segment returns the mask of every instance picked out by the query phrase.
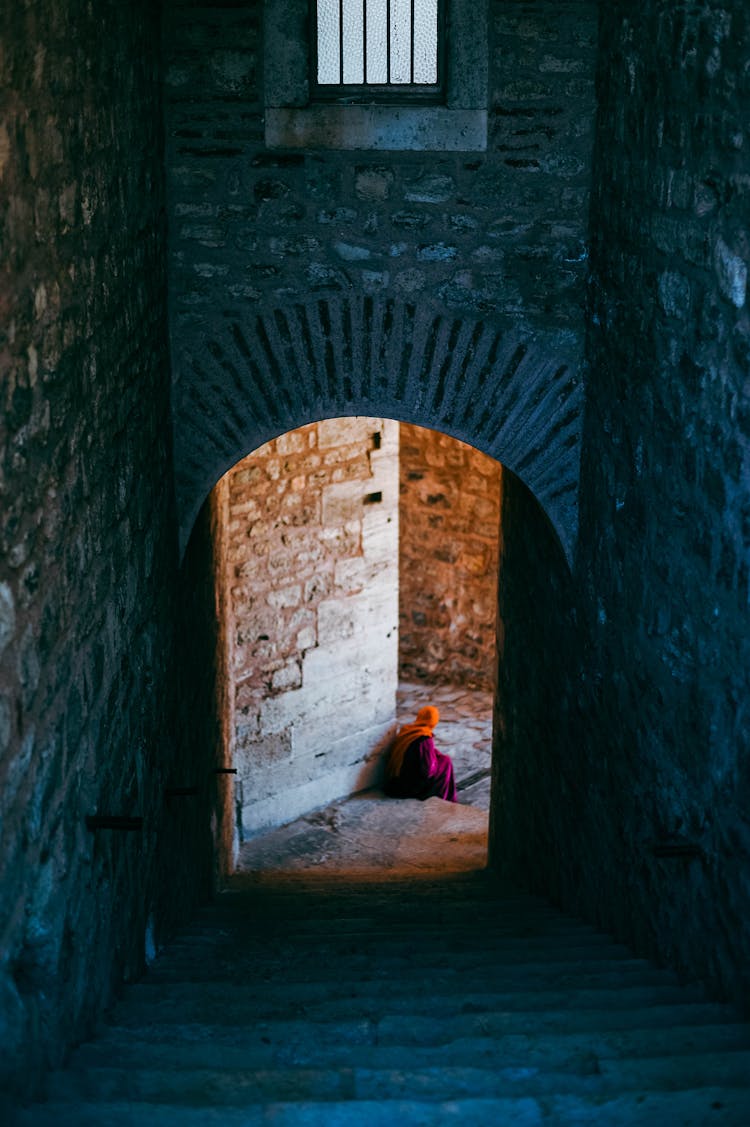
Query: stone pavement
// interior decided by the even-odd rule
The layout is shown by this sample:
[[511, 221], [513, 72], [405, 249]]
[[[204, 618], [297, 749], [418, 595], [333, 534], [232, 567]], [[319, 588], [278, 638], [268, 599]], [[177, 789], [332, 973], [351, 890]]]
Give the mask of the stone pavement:
[[327, 878], [367, 879], [431, 877], [478, 871], [486, 865], [488, 815], [482, 810], [433, 798], [426, 801], [386, 798], [381, 792], [371, 791], [336, 803], [298, 819], [288, 825], [265, 833], [244, 844], [240, 849], [238, 881], [242, 884], [243, 874], [252, 882], [272, 883], [280, 877], [317, 875]]
[[459, 687], [432, 688], [415, 684], [401, 684], [398, 696], [398, 724], [412, 721], [419, 707], [429, 703], [439, 707], [441, 718], [435, 734], [437, 747], [453, 757], [460, 802], [454, 805], [437, 798], [421, 801], [386, 798], [380, 790], [371, 790], [311, 812], [286, 825], [253, 838], [240, 848], [239, 869], [259, 880], [269, 881], [280, 875], [310, 873], [361, 878], [389, 875], [406, 877], [467, 872], [481, 869], [486, 865], [492, 728], [492, 695]]

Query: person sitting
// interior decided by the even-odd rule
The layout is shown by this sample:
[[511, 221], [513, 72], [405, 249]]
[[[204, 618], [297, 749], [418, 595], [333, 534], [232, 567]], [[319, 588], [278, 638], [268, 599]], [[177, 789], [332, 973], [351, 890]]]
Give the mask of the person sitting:
[[396, 736], [386, 767], [385, 793], [392, 797], [425, 799], [435, 796], [451, 802], [457, 802], [453, 765], [449, 756], [438, 751], [433, 740], [433, 731], [439, 720], [439, 710], [432, 706], [425, 706], [418, 711], [415, 722], [401, 727]]

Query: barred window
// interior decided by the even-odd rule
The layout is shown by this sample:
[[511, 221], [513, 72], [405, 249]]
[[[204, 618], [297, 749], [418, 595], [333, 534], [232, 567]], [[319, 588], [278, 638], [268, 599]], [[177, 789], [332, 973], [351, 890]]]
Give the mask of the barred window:
[[316, 98], [338, 101], [440, 100], [444, 79], [442, 22], [444, 17], [442, 0], [312, 0], [313, 32], [312, 85]]

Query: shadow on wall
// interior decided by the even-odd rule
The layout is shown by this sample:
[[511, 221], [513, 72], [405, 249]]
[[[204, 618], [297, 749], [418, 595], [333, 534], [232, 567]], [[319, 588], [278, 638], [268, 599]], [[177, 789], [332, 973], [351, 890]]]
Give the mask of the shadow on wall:
[[490, 845], [490, 865], [506, 868], [513, 878], [526, 886], [554, 897], [555, 883], [567, 862], [564, 844], [572, 841], [585, 821], [590, 782], [580, 775], [580, 761], [570, 750], [579, 748], [587, 729], [585, 695], [588, 690], [581, 677], [584, 650], [581, 625], [576, 614], [573, 578], [554, 527], [532, 493], [515, 474], [503, 473], [498, 595], [497, 680], [494, 703]]
[[[228, 619], [225, 635], [228, 678], [228, 759], [238, 769], [236, 799], [240, 840], [293, 819], [322, 804], [377, 784], [381, 779], [384, 753], [395, 730], [398, 672], [439, 683], [453, 680], [487, 687], [493, 682], [500, 468], [495, 461], [446, 436], [381, 418], [351, 417], [319, 421], [277, 437], [238, 463], [215, 487], [214, 502], [225, 536], [219, 600]], [[409, 610], [406, 660], [399, 653], [399, 589]]]
[[238, 771], [237, 800], [241, 838], [288, 821], [324, 803], [377, 782], [383, 748], [393, 732], [398, 655], [398, 424], [386, 419], [358, 418], [325, 420], [282, 435], [243, 460], [219, 483], [218, 492], [228, 533], [228, 555], [223, 577], [230, 626], [228, 630], [232, 757]]

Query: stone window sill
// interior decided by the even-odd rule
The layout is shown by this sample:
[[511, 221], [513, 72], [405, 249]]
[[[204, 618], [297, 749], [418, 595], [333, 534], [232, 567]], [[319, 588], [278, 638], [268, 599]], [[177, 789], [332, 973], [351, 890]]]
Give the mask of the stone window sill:
[[457, 109], [441, 106], [401, 106], [314, 105], [301, 108], [267, 108], [265, 120], [265, 144], [271, 148], [319, 148], [343, 150], [408, 151], [445, 151], [474, 152], [486, 150], [487, 114], [484, 109]]

